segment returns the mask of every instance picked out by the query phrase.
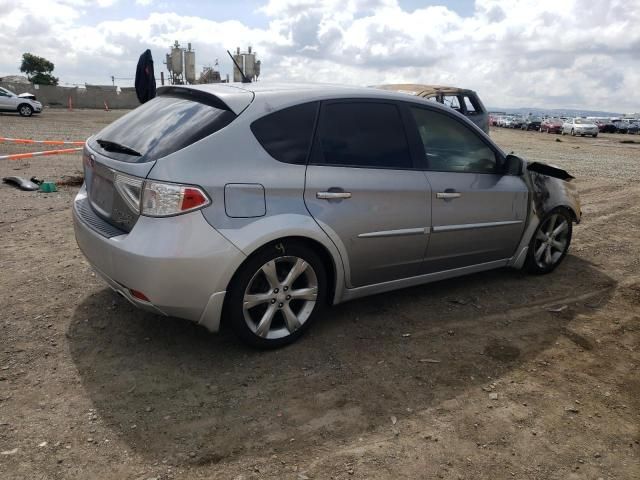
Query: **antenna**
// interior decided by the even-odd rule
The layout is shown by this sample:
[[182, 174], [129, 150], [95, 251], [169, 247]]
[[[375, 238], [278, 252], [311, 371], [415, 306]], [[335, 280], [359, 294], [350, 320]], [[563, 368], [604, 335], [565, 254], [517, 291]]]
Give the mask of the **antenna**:
[[238, 69], [243, 78], [242, 83], [251, 83], [251, 82], [246, 76], [243, 71], [238, 64], [230, 52], [227, 49], [227, 52], [230, 57], [235, 65]]

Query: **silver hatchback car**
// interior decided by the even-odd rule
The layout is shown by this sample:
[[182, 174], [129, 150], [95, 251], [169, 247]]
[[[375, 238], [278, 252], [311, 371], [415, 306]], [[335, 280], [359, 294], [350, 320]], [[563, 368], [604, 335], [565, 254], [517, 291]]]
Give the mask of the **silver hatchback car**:
[[76, 239], [85, 256], [110, 286], [136, 306], [161, 314], [192, 320], [215, 332], [225, 322], [245, 341], [258, 347], [277, 347], [296, 340], [318, 316], [323, 306], [387, 291], [501, 267], [525, 268], [534, 273], [549, 273], [562, 261], [569, 247], [573, 224], [581, 219], [580, 205], [571, 176], [558, 168], [506, 155], [488, 136], [464, 116], [437, 103], [399, 93], [370, 88], [257, 83], [161, 87], [156, 98], [130, 112], [87, 140], [83, 156], [85, 181], [73, 204]]

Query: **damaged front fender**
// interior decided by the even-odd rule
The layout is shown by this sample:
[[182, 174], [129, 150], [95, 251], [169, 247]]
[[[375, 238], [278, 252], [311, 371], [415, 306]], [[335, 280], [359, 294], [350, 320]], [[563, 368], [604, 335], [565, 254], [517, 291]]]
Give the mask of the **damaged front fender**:
[[547, 213], [556, 208], [560, 207], [568, 209], [571, 213], [575, 222], [579, 223], [581, 219], [581, 207], [576, 185], [570, 181], [575, 178], [564, 170], [557, 167], [538, 162], [528, 162], [526, 169], [525, 180], [529, 185], [530, 190], [532, 194], [532, 203], [533, 213], [541, 219]]
[[530, 242], [538, 226], [546, 214], [557, 208], [564, 208], [569, 212], [576, 223], [581, 221], [581, 206], [576, 186], [572, 181], [574, 177], [564, 170], [554, 166], [538, 162], [530, 162], [522, 161], [525, 166], [522, 176], [530, 191], [530, 205], [527, 226], [517, 250], [510, 263], [513, 268], [523, 268]]

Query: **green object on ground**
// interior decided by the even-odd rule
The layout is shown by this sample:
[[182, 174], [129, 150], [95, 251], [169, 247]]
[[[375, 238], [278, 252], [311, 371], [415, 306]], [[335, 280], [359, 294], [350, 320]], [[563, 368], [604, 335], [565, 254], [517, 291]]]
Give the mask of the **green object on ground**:
[[48, 193], [55, 192], [57, 191], [57, 187], [55, 183], [56, 182], [42, 182], [40, 185], [40, 192]]

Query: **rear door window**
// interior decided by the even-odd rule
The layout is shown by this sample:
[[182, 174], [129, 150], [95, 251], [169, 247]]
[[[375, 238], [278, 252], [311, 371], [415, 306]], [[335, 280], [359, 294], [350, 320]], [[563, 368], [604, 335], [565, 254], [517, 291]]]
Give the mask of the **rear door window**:
[[322, 165], [401, 169], [410, 169], [413, 165], [400, 112], [397, 106], [391, 103], [349, 101], [323, 104], [320, 115], [312, 163]]
[[310, 102], [281, 110], [265, 116], [255, 121], [251, 125], [252, 132], [261, 145], [272, 157], [281, 162], [295, 164], [305, 164], [309, 151], [319, 102]]
[[[159, 96], [135, 109], [114, 122], [93, 137], [91, 147], [108, 157], [126, 162], [137, 163], [153, 161], [180, 150], [225, 127], [235, 119], [236, 115], [229, 110], [214, 97], [195, 97], [191, 94], [187, 95], [173, 94]], [[116, 144], [125, 148], [115, 148]]]
[[456, 95], [443, 95], [442, 98], [442, 102], [444, 105], [449, 107], [457, 111], [460, 111], [461, 109], [459, 97]]
[[465, 95], [463, 98], [464, 98], [464, 102], [466, 111], [468, 114], [475, 114], [479, 112], [479, 111], [478, 107], [477, 109], [474, 103], [470, 97]]

